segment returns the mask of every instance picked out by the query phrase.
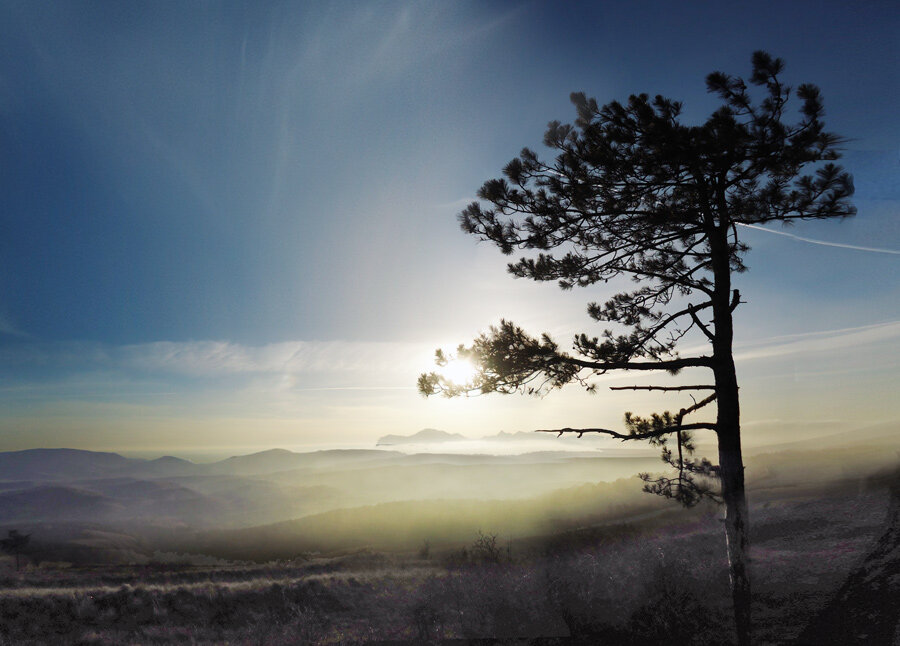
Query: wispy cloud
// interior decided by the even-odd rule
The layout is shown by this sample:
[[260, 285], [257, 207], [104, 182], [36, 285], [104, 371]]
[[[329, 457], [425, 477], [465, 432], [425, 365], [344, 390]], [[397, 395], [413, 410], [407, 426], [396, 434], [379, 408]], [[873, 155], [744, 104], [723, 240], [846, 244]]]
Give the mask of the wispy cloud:
[[[334, 378], [320, 384], [294, 384], [302, 390], [401, 390], [413, 387], [405, 378], [433, 367], [434, 342], [292, 341], [259, 345], [207, 340], [182, 342], [158, 342], [120, 346], [90, 343], [45, 344], [25, 343], [3, 348], [0, 362], [11, 372], [17, 372], [25, 365], [74, 370], [79, 372], [116, 371], [135, 374], [211, 379], [226, 377], [280, 375], [317, 377], [326, 375]], [[735, 359], [745, 361], [799, 353], [820, 352], [880, 343], [900, 337], [900, 320], [883, 323], [779, 336], [736, 346]], [[0, 333], [6, 331], [0, 318]]]
[[771, 338], [761, 343], [738, 349], [735, 354], [735, 360], [744, 361], [802, 353], [817, 353], [879, 343], [900, 337], [900, 321], [891, 321], [884, 323], [822, 331], [817, 331]]
[[824, 426], [837, 426], [848, 422], [844, 419], [834, 419], [830, 418], [822, 419], [813, 419], [803, 418], [798, 420], [778, 418], [764, 418], [740, 422], [742, 427], [750, 428], [764, 426], [780, 426], [788, 424], [795, 428], [799, 426], [809, 427], [818, 429]]
[[315, 391], [391, 391], [415, 390], [416, 386], [368, 386], [363, 385], [359, 386], [331, 387], [297, 388], [293, 390], [298, 391], [304, 391], [308, 392]]
[[465, 208], [475, 200], [471, 197], [465, 197], [453, 201], [434, 204], [434, 207], [440, 209], [456, 210], [457, 211]]
[[127, 346], [115, 353], [123, 365], [144, 370], [168, 372], [190, 376], [213, 376], [225, 374], [260, 373], [296, 374], [301, 373], [381, 374], [396, 373], [398, 369], [429, 358], [432, 351], [428, 345], [391, 342], [329, 342], [295, 341], [252, 346], [216, 341], [178, 343], [164, 342]]
[[385, 386], [384, 378], [428, 369], [432, 362], [434, 344], [393, 342], [293, 341], [252, 346], [222, 341], [191, 341], [187, 342], [158, 342], [120, 346], [90, 343], [43, 344], [32, 343], [3, 348], [0, 363], [13, 372], [26, 365], [43, 366], [51, 370], [63, 368], [84, 372], [95, 371], [123, 371], [127, 373], [214, 379], [224, 377], [270, 375], [333, 375], [348, 383], [326, 385], [360, 388], [370, 379], [378, 386]]
[[808, 238], [789, 233], [782, 231], [778, 231], [755, 225], [747, 224], [741, 224], [741, 226], [748, 228], [786, 237], [808, 243], [819, 245], [861, 251], [896, 255], [900, 255], [900, 250], [870, 247], [832, 242]]

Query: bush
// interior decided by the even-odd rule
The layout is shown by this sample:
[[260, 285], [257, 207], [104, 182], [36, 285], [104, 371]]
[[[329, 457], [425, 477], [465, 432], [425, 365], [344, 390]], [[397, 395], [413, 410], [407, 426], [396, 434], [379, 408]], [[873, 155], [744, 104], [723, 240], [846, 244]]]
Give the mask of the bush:
[[703, 582], [696, 578], [690, 568], [690, 564], [683, 561], [670, 564], [661, 559], [646, 586], [646, 602], [634, 611], [629, 621], [628, 628], [634, 642], [638, 644], [656, 644], [666, 642], [688, 645], [725, 644], [730, 642], [730, 629], [723, 631], [723, 619], [705, 600], [710, 591], [704, 589]]
[[663, 543], [650, 538], [641, 544], [615, 542], [576, 554], [551, 557], [545, 563], [546, 594], [548, 602], [565, 622], [572, 636], [601, 643], [647, 644], [666, 643], [690, 644], [729, 643], [730, 628], [721, 633], [720, 627], [727, 626], [728, 583], [712, 545], [695, 542], [684, 544], [674, 541]]
[[500, 562], [501, 558], [501, 549], [498, 544], [498, 538], [497, 534], [486, 534], [479, 530], [478, 536], [471, 546], [471, 553], [473, 561], [481, 563], [496, 564]]

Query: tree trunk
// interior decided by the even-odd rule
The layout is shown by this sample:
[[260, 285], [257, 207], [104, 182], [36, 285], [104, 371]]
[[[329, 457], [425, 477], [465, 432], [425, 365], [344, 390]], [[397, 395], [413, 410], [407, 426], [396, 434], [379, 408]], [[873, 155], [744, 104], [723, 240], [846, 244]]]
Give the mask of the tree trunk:
[[739, 646], [749, 646], [751, 642], [751, 592], [748, 568], [748, 556], [749, 542], [748, 537], [749, 523], [744, 481], [744, 471], [741, 449], [737, 387], [732, 368], [732, 387], [726, 386], [719, 388], [718, 402], [719, 448], [719, 461], [722, 492], [726, 514], [725, 519], [725, 535], [736, 627]]
[[713, 341], [714, 370], [717, 399], [717, 425], [720, 477], [725, 512], [725, 533], [737, 637], [739, 646], [751, 646], [751, 591], [748, 568], [749, 535], [749, 522], [744, 480], [744, 471], [741, 443], [739, 393], [733, 355], [733, 325], [732, 312], [737, 303], [732, 303], [730, 258], [731, 253], [727, 240], [727, 226], [723, 226], [710, 237], [712, 268], [714, 276], [713, 313], [715, 329]]

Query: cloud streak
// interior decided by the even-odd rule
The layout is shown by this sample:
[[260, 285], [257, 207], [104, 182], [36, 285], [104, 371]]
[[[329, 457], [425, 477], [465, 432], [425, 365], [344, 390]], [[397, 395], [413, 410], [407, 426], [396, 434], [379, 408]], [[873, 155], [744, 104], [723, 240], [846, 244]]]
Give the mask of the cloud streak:
[[[212, 379], [243, 376], [282, 375], [318, 377], [328, 375], [345, 382], [304, 386], [302, 390], [336, 390], [411, 389], [413, 385], [395, 379], [433, 368], [434, 343], [392, 342], [293, 341], [258, 345], [247, 345], [223, 341], [158, 342], [118, 346], [86, 343], [55, 344], [25, 343], [7, 347], [0, 354], [0, 361], [10, 373], [17, 373], [24, 365], [43, 366], [50, 370], [72, 368], [79, 372], [104, 371], [122, 371], [129, 374], [172, 376], [194, 379]], [[900, 337], [900, 320], [868, 325], [779, 336], [736, 347], [735, 359], [743, 361], [801, 353], [830, 351], [879, 343]]]
[[[764, 345], [736, 350], [735, 361], [743, 361], [784, 356], [790, 354], [827, 352], [883, 342], [900, 337], [900, 321], [892, 321], [883, 323], [824, 331], [819, 331], [773, 338], [766, 341]], [[794, 339], [786, 342], [778, 342], [784, 339]]]
[[740, 225], [744, 227], [786, 237], [808, 243], [824, 246], [834, 247], [853, 250], [894, 255], [900, 255], [900, 250], [887, 249], [832, 242], [808, 238], [785, 232], [772, 230], [767, 228], [755, 225], [741, 223]]
[[352, 378], [351, 387], [360, 384], [359, 376], [371, 376], [378, 386], [385, 386], [383, 379], [428, 369], [433, 361], [433, 344], [397, 342], [290, 341], [252, 346], [223, 341], [208, 341], [158, 342], [118, 346], [91, 343], [21, 344], [4, 348], [0, 353], [1, 376], [5, 371], [15, 375], [24, 366], [42, 366], [50, 370], [73, 369], [78, 372], [107, 371], [183, 377], [199, 379], [262, 375], [335, 375], [342, 379]]

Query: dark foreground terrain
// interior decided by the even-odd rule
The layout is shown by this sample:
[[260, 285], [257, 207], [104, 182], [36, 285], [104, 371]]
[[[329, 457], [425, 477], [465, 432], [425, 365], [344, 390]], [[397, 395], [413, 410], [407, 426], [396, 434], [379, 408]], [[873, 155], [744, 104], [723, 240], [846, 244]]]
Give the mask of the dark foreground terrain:
[[[434, 548], [425, 543], [415, 552], [382, 552], [365, 549], [339, 555], [313, 555], [270, 563], [227, 562], [199, 556], [168, 557], [138, 565], [89, 566], [47, 561], [15, 571], [11, 556], [0, 562], [0, 643], [5, 644], [325, 644], [374, 643], [731, 644], [730, 606], [720, 520], [714, 508], [686, 511], [677, 509], [577, 528], [545, 536], [515, 539], [475, 533], [467, 544]], [[897, 638], [898, 560], [898, 488], [894, 474], [864, 479], [836, 481], [827, 486], [758, 489], [752, 497], [755, 643], [761, 644], [900, 644]]]

